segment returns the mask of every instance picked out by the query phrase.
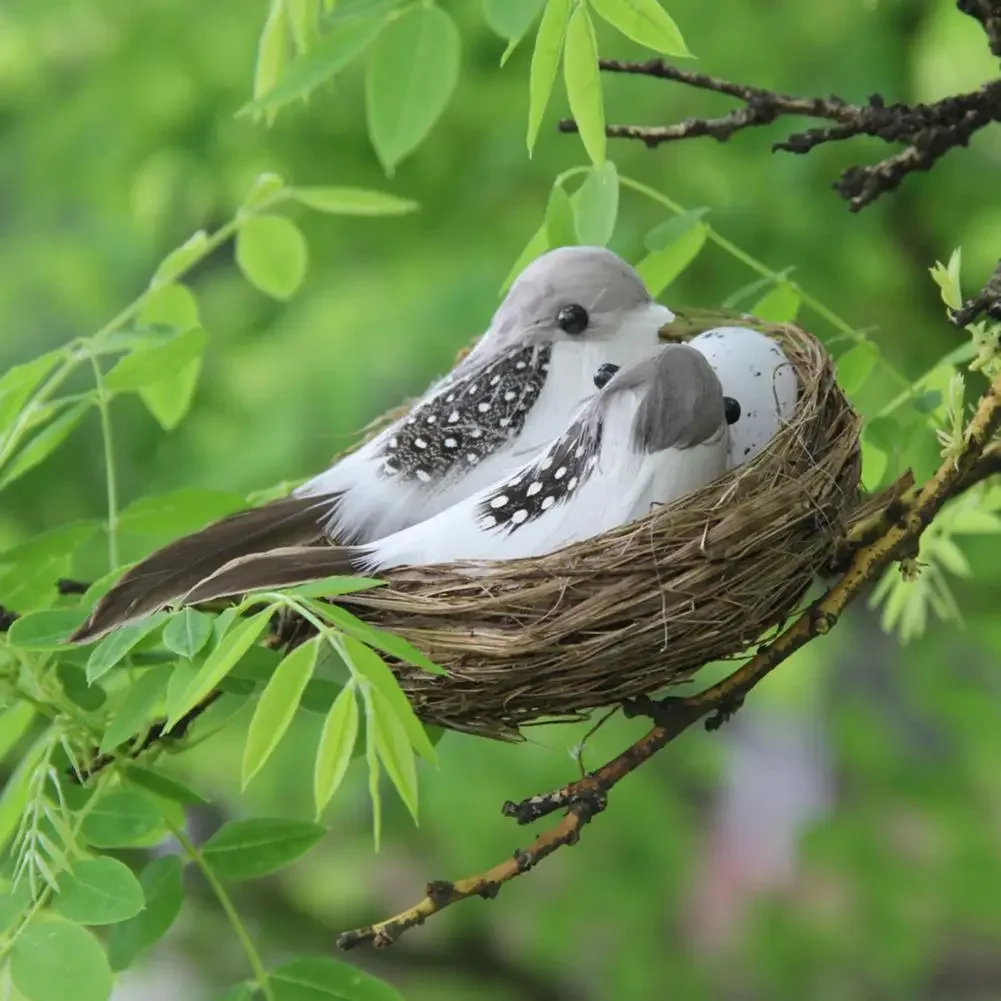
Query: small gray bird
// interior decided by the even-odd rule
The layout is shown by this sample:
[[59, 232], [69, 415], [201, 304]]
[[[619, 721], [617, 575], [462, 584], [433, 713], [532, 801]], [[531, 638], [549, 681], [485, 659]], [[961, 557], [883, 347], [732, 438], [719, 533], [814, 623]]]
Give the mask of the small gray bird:
[[686, 345], [668, 345], [651, 358], [614, 374], [547, 450], [506, 476], [433, 517], [364, 546], [289, 547], [236, 559], [187, 593], [185, 602], [197, 603], [259, 589], [289, 586], [340, 574], [374, 574], [392, 567], [540, 556], [625, 524], [718, 478], [727, 471], [729, 409], [713, 369], [701, 353]]
[[568, 247], [549, 252], [534, 261], [518, 276], [477, 345], [448, 375], [431, 386], [403, 418], [299, 488], [293, 496], [235, 514], [167, 545], [130, 569], [98, 603], [71, 641], [80, 642], [92, 639], [176, 601], [206, 577], [234, 559], [283, 547], [332, 542], [346, 545], [373, 541], [430, 518], [513, 471], [559, 435], [576, 409], [594, 392], [593, 376], [601, 361], [630, 365], [658, 350], [658, 329], [673, 318], [673, 312], [653, 301], [636, 272], [614, 253], [598, 247]]

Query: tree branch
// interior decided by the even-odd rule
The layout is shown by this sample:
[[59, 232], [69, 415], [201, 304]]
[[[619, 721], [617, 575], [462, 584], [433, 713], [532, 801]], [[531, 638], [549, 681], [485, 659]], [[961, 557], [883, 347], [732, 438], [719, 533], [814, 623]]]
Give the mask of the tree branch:
[[959, 327], [966, 327], [978, 319], [985, 312], [992, 320], [1001, 321], [1001, 260], [999, 260], [994, 274], [981, 291], [974, 297], [964, 302], [961, 308], [952, 312], [952, 322]]
[[[967, 145], [972, 136], [991, 122], [1001, 121], [1001, 77], [973, 91], [928, 104], [886, 103], [881, 95], [873, 94], [864, 105], [855, 105], [836, 96], [817, 98], [793, 96], [677, 68], [658, 58], [644, 62], [600, 60], [599, 65], [604, 72], [647, 76], [735, 98], [745, 105], [720, 117], [692, 118], [667, 126], [610, 125], [605, 128], [607, 136], [641, 141], [652, 149], [663, 143], [705, 136], [724, 142], [740, 131], [772, 124], [781, 117], [804, 117], [824, 119], [832, 124], [795, 133], [771, 148], [802, 155], [821, 145], [867, 135], [891, 144], [904, 143], [906, 148], [872, 165], [849, 167], [832, 186], [848, 203], [851, 210], [856, 212], [886, 193], [895, 190], [910, 173], [929, 170], [950, 150]], [[1001, 0], [958, 0], [958, 9], [982, 23], [994, 54], [1001, 54]], [[558, 123], [561, 132], [578, 132], [577, 122], [569, 118]]]
[[400, 935], [449, 905], [474, 896], [494, 897], [504, 883], [529, 870], [563, 845], [576, 843], [585, 824], [605, 809], [610, 789], [707, 714], [706, 729], [717, 729], [738, 709], [749, 692], [792, 653], [834, 628], [846, 607], [899, 555], [914, 546], [945, 502], [999, 469], [1001, 443], [991, 443], [991, 438], [1001, 424], [1001, 374], [981, 398], [967, 430], [959, 456], [945, 459], [933, 477], [921, 488], [914, 488], [906, 475], [887, 494], [887, 508], [872, 517], [883, 531], [876, 538], [858, 543], [839, 579], [775, 639], [759, 647], [755, 655], [728, 677], [695, 695], [654, 702], [649, 699], [635, 700], [625, 708], [629, 715], [651, 715], [656, 725], [649, 733], [597, 770], [554, 791], [504, 805], [503, 814], [525, 825], [564, 808], [569, 811], [557, 825], [538, 837], [527, 850], [481, 874], [452, 883], [431, 883], [424, 900], [393, 918], [341, 935], [337, 944], [344, 950], [368, 941], [380, 947], [392, 944]]
[[503, 884], [528, 871], [562, 846], [576, 844], [580, 831], [598, 812], [604, 809], [604, 801], [582, 797], [573, 803], [565, 817], [556, 826], [539, 836], [527, 849], [515, 851], [513, 857], [476, 876], [454, 882], [436, 881], [428, 884], [425, 898], [412, 907], [389, 919], [342, 934], [337, 941], [338, 948], [347, 950], [369, 941], [377, 947], [387, 947], [408, 929], [423, 924], [428, 917], [461, 900], [477, 897], [488, 899], [495, 897]]
[[957, 0], [957, 6], [960, 11], [980, 22], [987, 35], [992, 54], [1001, 58], [1001, 0]]

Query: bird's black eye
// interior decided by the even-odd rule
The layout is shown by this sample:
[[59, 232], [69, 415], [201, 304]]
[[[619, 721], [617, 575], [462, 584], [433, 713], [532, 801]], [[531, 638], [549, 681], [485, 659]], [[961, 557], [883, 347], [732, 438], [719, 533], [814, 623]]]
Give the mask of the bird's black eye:
[[594, 376], [594, 385], [599, 389], [603, 388], [619, 370], [620, 366], [610, 363], [603, 363], [597, 370]]
[[726, 422], [729, 425], [736, 423], [739, 419], [741, 415], [741, 408], [739, 403], [736, 399], [728, 397], [724, 397], [724, 410]]
[[556, 324], [566, 333], [570, 335], [580, 335], [589, 325], [589, 316], [587, 310], [578, 304], [570, 304], [561, 308], [556, 317]]

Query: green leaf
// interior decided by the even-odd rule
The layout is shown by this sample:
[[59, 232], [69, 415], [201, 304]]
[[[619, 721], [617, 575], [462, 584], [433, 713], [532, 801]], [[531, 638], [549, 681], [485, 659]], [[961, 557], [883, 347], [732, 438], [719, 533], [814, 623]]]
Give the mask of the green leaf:
[[207, 343], [207, 335], [203, 329], [196, 327], [177, 334], [159, 346], [136, 351], [122, 358], [105, 376], [105, 387], [114, 392], [130, 392], [151, 384], [174, 378], [192, 362], [201, 358]]
[[91, 845], [102, 848], [126, 847], [142, 843], [161, 826], [161, 815], [149, 798], [137, 792], [126, 790], [118, 790], [102, 796], [85, 817], [82, 824], [82, 835]]
[[437, 765], [436, 752], [405, 694], [391, 671], [379, 655], [363, 643], [351, 636], [344, 636], [342, 641], [351, 663], [358, 675], [366, 681], [383, 696], [387, 705], [401, 722], [409, 742], [419, 754], [432, 764]]
[[92, 405], [89, 399], [78, 403], [66, 410], [36, 435], [17, 453], [0, 482], [0, 491], [43, 462], [64, 442], [80, 423]]
[[242, 784], [244, 788], [270, 757], [291, 723], [306, 685], [312, 675], [316, 663], [318, 638], [314, 637], [288, 654], [278, 666], [258, 702], [250, 724], [242, 761]]
[[948, 512], [947, 521], [948, 530], [954, 534], [995, 534], [1001, 532], [1001, 518], [997, 513], [970, 508], [953, 512]]
[[180, 705], [187, 691], [197, 674], [199, 666], [187, 661], [180, 661], [173, 666], [167, 685], [164, 714], [169, 718], [171, 717], [174, 707]]
[[888, 416], [876, 418], [866, 423], [863, 430], [864, 437], [877, 448], [887, 454], [893, 454], [897, 449], [902, 447], [904, 442], [903, 427], [895, 417]]
[[240, 209], [241, 214], [251, 212], [272, 202], [283, 190], [285, 186], [282, 177], [272, 172], [263, 172], [258, 175], [241, 204]]
[[[381, 695], [380, 690], [372, 689], [366, 697], [370, 705], [378, 755], [395, 788], [416, 822], [418, 818], [418, 791], [415, 761], [408, 734], [393, 705]], [[422, 728], [421, 733], [428, 749], [434, 751]]]
[[150, 284], [153, 288], [172, 282], [179, 277], [204, 256], [208, 252], [209, 236], [204, 230], [199, 230], [193, 234], [180, 246], [168, 254], [155, 271]]
[[125, 507], [119, 515], [119, 529], [125, 532], [140, 534], [178, 536], [192, 533], [212, 522], [245, 507], [243, 499], [239, 494], [198, 488], [183, 488], [164, 495], [141, 498]]
[[962, 295], [960, 281], [961, 264], [962, 260], [961, 248], [957, 247], [952, 253], [946, 266], [938, 262], [929, 270], [932, 279], [939, 288], [943, 302], [952, 310], [960, 310], [962, 303]]
[[778, 323], [790, 322], [794, 320], [801, 303], [801, 296], [799, 291], [786, 282], [780, 282], [757, 301], [749, 310], [752, 315], [765, 322]]
[[205, 805], [210, 801], [188, 786], [160, 772], [156, 772], [139, 766], [131, 765], [125, 769], [125, 776], [128, 781], [148, 791], [161, 798], [185, 805]]
[[219, 732], [241, 715], [250, 715], [246, 711], [251, 707], [248, 699], [224, 693], [221, 697], [215, 699], [209, 707], [198, 715], [190, 725], [187, 733], [193, 741], [201, 741]]
[[255, 987], [252, 983], [244, 982], [234, 986], [225, 992], [222, 996], [217, 998], [216, 1001], [258, 1001], [262, 996], [256, 991]]
[[[25, 363], [13, 366], [6, 370], [0, 378], [0, 432], [4, 431], [18, 416], [31, 395], [40, 384], [67, 355], [66, 349], [59, 349], [42, 355]], [[5, 440], [0, 433], [0, 445]]]
[[188, 363], [173, 377], [142, 386], [138, 389], [138, 395], [148, 410], [164, 430], [172, 430], [179, 424], [190, 408], [198, 381], [202, 364], [202, 355]]
[[564, 57], [564, 77], [571, 113], [576, 121], [582, 142], [593, 163], [600, 167], [604, 165], [606, 144], [604, 108], [598, 61], [598, 49], [590, 16], [584, 4], [580, 4], [574, 9], [567, 27]]
[[6, 933], [32, 905], [32, 894], [28, 879], [22, 879], [15, 887], [8, 880], [0, 880], [0, 934]]
[[180, 283], [170, 283], [159, 286], [148, 293], [144, 304], [138, 316], [139, 323], [148, 326], [158, 325], [179, 330], [188, 330], [199, 325], [199, 314], [197, 301], [190, 289]]
[[167, 932], [179, 914], [183, 902], [182, 863], [178, 856], [164, 856], [152, 860], [140, 874], [139, 881], [145, 900], [145, 909], [130, 920], [111, 928], [108, 943], [108, 954], [112, 969], [117, 972], [129, 967], [137, 956], [156, 942]]
[[167, 728], [172, 729], [179, 719], [209, 694], [253, 645], [268, 626], [272, 613], [270, 607], [243, 621], [226, 634], [193, 677], [176, 702], [172, 704]]
[[550, 193], [546, 211], [546, 220], [547, 246], [551, 248], [576, 245], [577, 241], [575, 229], [574, 212], [570, 198], [564, 189], [558, 185], [554, 185]]
[[685, 57], [691, 57], [678, 27], [657, 0], [587, 0], [598, 15], [628, 38], [648, 48], [666, 55]]
[[261, 291], [278, 300], [288, 300], [300, 287], [305, 277], [308, 253], [305, 238], [295, 224], [282, 216], [265, 215], [246, 218], [238, 232], [236, 242], [236, 261], [247, 280]]
[[378, 37], [369, 55], [366, 83], [366, 106], [369, 134], [384, 169], [390, 176], [398, 164], [421, 144], [445, 109], [458, 81], [461, 45], [459, 31], [450, 15], [437, 6], [414, 5], [387, 26]]
[[386, 582], [375, 578], [362, 578], [346, 576], [335, 576], [311, 582], [291, 588], [285, 589], [285, 593], [302, 597], [329, 598], [371, 589], [377, 587], [384, 586]]
[[568, 20], [570, 16], [570, 0], [548, 0], [539, 27], [531, 60], [529, 90], [529, 106], [527, 136], [527, 149], [531, 156], [556, 78]]
[[347, 633], [356, 637], [368, 644], [404, 662], [421, 668], [433, 674], [446, 675], [447, 671], [434, 663], [424, 654], [405, 639], [370, 625], [338, 606], [317, 602], [311, 602], [310, 607], [317, 611]]
[[315, 43], [308, 53], [299, 56], [289, 64], [278, 82], [266, 92], [256, 96], [254, 100], [243, 107], [238, 114], [272, 112], [297, 99], [305, 97], [345, 68], [374, 42], [386, 23], [384, 16], [348, 22], [334, 26]]
[[708, 234], [708, 227], [703, 223], [697, 223], [670, 246], [650, 253], [637, 264], [636, 269], [653, 297], [659, 296], [667, 286], [679, 276], [696, 258], [704, 245]]
[[29, 702], [19, 702], [0, 713], [0, 762], [5, 758], [27, 732], [35, 716], [35, 710]]
[[61, 647], [83, 622], [88, 615], [84, 609], [48, 609], [23, 615], [13, 623], [7, 634], [10, 645], [25, 650], [53, 650]]
[[943, 404], [943, 397], [941, 392], [937, 390], [930, 390], [921, 393], [913, 398], [912, 403], [913, 408], [920, 413], [925, 414], [932, 414]]
[[58, 879], [58, 895], [53, 904], [53, 910], [62, 917], [75, 923], [89, 925], [112, 924], [132, 918], [142, 910], [145, 904], [142, 887], [130, 869], [121, 862], [109, 857], [77, 861], [69, 872], [63, 872]]
[[201, 847], [205, 861], [219, 876], [230, 879], [244, 879], [257, 878], [279, 870], [304, 854], [317, 844], [327, 831], [320, 824], [284, 819], [254, 818], [226, 823]]
[[318, 817], [330, 801], [343, 779], [352, 758], [357, 741], [359, 725], [359, 712], [354, 685], [350, 684], [340, 691], [325, 721], [316, 756], [314, 772], [314, 795]]
[[301, 957], [276, 968], [268, 975], [275, 1001], [403, 1001], [403, 996], [390, 985], [357, 968], [326, 957]]
[[857, 344], [837, 359], [836, 365], [838, 382], [844, 393], [850, 397], [859, 391], [869, 378], [880, 356], [879, 348], [871, 342], [864, 341]]
[[546, 0], [483, 0], [484, 15], [488, 25], [497, 35], [511, 42], [516, 42], [523, 38], [532, 24], [538, 17]]
[[123, 626], [101, 639], [91, 652], [86, 665], [87, 682], [93, 683], [119, 663], [143, 639], [162, 625], [166, 617], [163, 613], [156, 613], [135, 623]]
[[344, 686], [330, 680], [321, 678], [313, 678], [306, 687], [300, 704], [302, 709], [309, 712], [316, 713], [326, 716], [344, 687]]
[[314, 210], [330, 214], [352, 216], [396, 216], [413, 212], [421, 208], [418, 202], [377, 191], [346, 187], [308, 187], [291, 189], [290, 194], [293, 199]]
[[111, 720], [100, 744], [100, 752], [108, 753], [135, 735], [149, 722], [158, 703], [164, 698], [173, 669], [173, 665], [162, 665], [143, 671], [135, 682], [131, 684], [122, 704]]
[[271, 0], [269, 14], [259, 38], [254, 77], [253, 94], [255, 98], [270, 91], [277, 83], [287, 62], [289, 53], [289, 27], [283, 0]]
[[734, 310], [745, 301], [765, 290], [773, 286], [775, 280], [771, 277], [763, 277], [755, 280], [742, 286], [726, 297], [720, 308], [724, 310]]
[[[669, 219], [650, 230], [644, 238], [644, 243], [647, 250], [652, 252], [667, 249], [696, 226], [703, 217], [711, 210], [707, 207], [700, 207], [682, 213]], [[756, 287], [768, 287], [772, 281], [769, 277], [754, 283]]]
[[379, 853], [381, 838], [382, 814], [382, 805], [380, 789], [380, 768], [371, 701], [367, 699], [365, 703], [366, 711], [366, 729], [365, 752], [369, 778], [369, 794], [373, 812], [373, 839], [375, 852]]
[[62, 921], [45, 919], [33, 922], [19, 935], [12, 949], [10, 961], [10, 975], [18, 991], [29, 1001], [107, 1001], [112, 992], [112, 974], [103, 950], [97, 940], [85, 928]]
[[320, 0], [286, 0], [286, 9], [293, 40], [298, 51], [305, 52], [310, 50], [319, 36]]
[[588, 246], [607, 246], [614, 232], [618, 212], [619, 194], [619, 181], [616, 167], [612, 161], [606, 161], [603, 167], [593, 167], [579, 190], [575, 215], [577, 240], [580, 244]]
[[99, 709], [106, 702], [107, 694], [101, 686], [90, 684], [83, 669], [76, 665], [63, 661], [57, 667], [57, 676], [67, 697], [77, 705], [89, 712]]
[[167, 649], [189, 660], [199, 653], [212, 636], [215, 617], [186, 606], [169, 620], [164, 629], [162, 639]]
[[49, 564], [52, 560], [70, 555], [95, 535], [102, 523], [95, 520], [75, 522], [41, 533], [18, 545], [0, 552], [0, 565], [13, 565], [21, 569], [34, 565]]

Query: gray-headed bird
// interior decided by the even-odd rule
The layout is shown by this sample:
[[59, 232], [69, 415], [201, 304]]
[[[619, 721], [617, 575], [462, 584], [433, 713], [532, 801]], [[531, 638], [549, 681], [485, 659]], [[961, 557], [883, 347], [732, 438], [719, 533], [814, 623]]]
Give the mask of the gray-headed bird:
[[393, 567], [541, 556], [627, 523], [718, 478], [728, 470], [728, 425], [739, 417], [739, 407], [724, 399], [720, 382], [703, 354], [686, 345], [671, 345], [644, 361], [614, 373], [600, 391], [576, 414], [563, 433], [538, 456], [506, 476], [433, 517], [364, 546], [289, 547], [237, 559], [201, 583], [185, 596], [185, 602], [196, 603], [259, 589], [289, 586], [340, 574], [375, 574]]
[[516, 279], [479, 342], [452, 372], [431, 386], [406, 414], [367, 443], [297, 489], [292, 496], [237, 513], [171, 543], [129, 569], [97, 604], [71, 641], [88, 641], [176, 601], [229, 561], [279, 548], [330, 542], [345, 545], [367, 543], [427, 520], [512, 472], [562, 433], [575, 410], [594, 392], [593, 375], [602, 361], [627, 366], [657, 351], [659, 327], [674, 318], [671, 311], [653, 301], [638, 274], [616, 254], [598, 247], [569, 247], [551, 251], [532, 262]]

